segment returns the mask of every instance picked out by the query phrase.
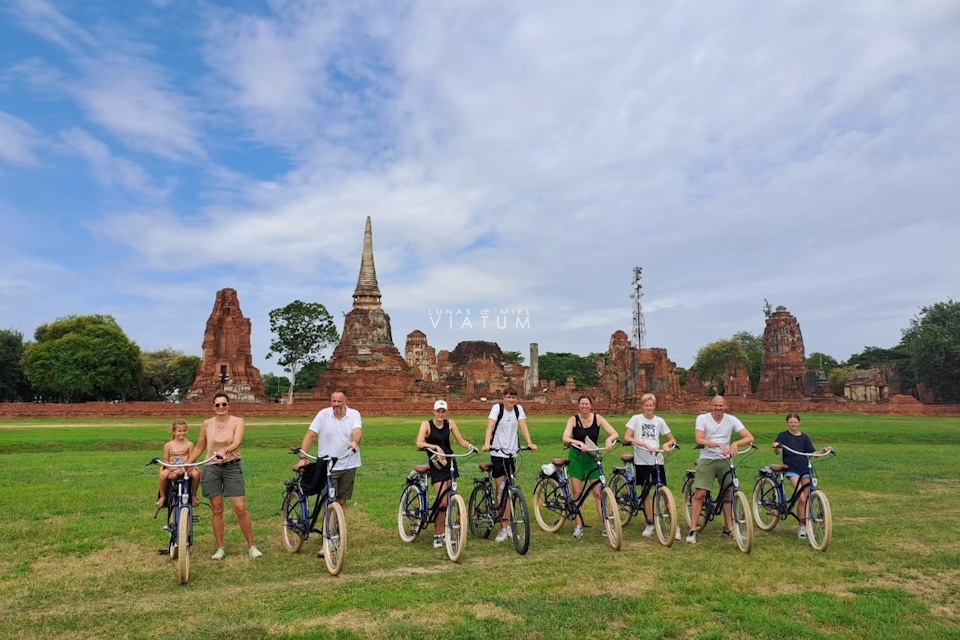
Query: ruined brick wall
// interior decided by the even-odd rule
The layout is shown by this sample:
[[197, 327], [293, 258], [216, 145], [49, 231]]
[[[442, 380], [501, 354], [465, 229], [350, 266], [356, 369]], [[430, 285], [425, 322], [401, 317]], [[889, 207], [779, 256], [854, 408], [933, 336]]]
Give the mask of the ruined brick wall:
[[465, 341], [458, 344], [452, 352], [442, 351], [437, 356], [438, 380], [452, 391], [461, 394], [463, 398], [499, 397], [506, 388], [511, 387], [517, 390], [519, 394], [523, 393], [526, 368], [519, 364], [509, 362], [504, 358], [501, 348], [496, 343], [483, 341]]
[[422, 331], [416, 330], [407, 335], [404, 355], [408, 366], [412, 367], [414, 377], [418, 380], [426, 382], [438, 382], [437, 357], [435, 348], [429, 346], [426, 335]]
[[763, 337], [763, 352], [760, 380], [756, 394], [757, 398], [770, 401], [798, 400], [803, 398], [803, 378], [806, 370], [805, 353], [800, 327], [795, 317], [782, 306], [778, 306], [775, 312], [767, 319]]
[[748, 371], [742, 362], [732, 361], [727, 363], [726, 372], [724, 383], [724, 392], [727, 397], [752, 397], [753, 393], [751, 388]]
[[[226, 288], [217, 292], [212, 312], [206, 324], [202, 346], [203, 352], [202, 361], [192, 386], [187, 395], [189, 399], [212, 399], [213, 394], [221, 389], [230, 394], [231, 398], [240, 401], [262, 401], [267, 399], [261, 374], [253, 365], [251, 349], [251, 321], [242, 314], [236, 289]], [[221, 384], [221, 373], [227, 374], [226, 384]]]

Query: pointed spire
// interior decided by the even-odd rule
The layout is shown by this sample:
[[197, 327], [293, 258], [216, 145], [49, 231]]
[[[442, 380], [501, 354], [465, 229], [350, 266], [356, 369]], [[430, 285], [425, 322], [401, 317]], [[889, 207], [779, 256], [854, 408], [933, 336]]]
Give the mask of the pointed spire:
[[381, 307], [381, 294], [377, 281], [373, 253], [371, 218], [367, 216], [366, 222], [360, 271], [357, 286], [353, 295], [355, 308], [359, 306], [368, 307]]

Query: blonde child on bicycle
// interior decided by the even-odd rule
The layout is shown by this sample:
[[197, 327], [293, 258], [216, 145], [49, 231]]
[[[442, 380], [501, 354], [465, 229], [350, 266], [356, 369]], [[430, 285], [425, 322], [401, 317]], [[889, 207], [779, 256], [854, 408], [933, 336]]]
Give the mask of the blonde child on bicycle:
[[[171, 464], [186, 464], [194, 444], [187, 439], [188, 428], [187, 421], [178, 418], [171, 426], [171, 440], [165, 444], [161, 458], [164, 463]], [[159, 488], [160, 496], [156, 504], [157, 508], [163, 507], [166, 502], [168, 482], [184, 474], [184, 469], [171, 469], [161, 466], [159, 473]], [[191, 481], [190, 485], [192, 505], [196, 506], [200, 503], [196, 497], [200, 479], [200, 470], [196, 467], [191, 467], [187, 473]]]
[[663, 468], [663, 455], [653, 453], [660, 448], [660, 437], [664, 435], [667, 439], [663, 446], [663, 451], [670, 451], [676, 444], [675, 438], [665, 421], [654, 413], [656, 406], [656, 396], [651, 393], [645, 393], [640, 400], [643, 413], [632, 416], [626, 425], [624, 444], [633, 445], [634, 452], [635, 481], [639, 493], [645, 485], [654, 487], [648, 494], [643, 507], [647, 525], [641, 535], [645, 537], [653, 536], [654, 530], [651, 506], [652, 500], [652, 493], [656, 491], [657, 477], [654, 475], [659, 473], [660, 483], [667, 484]]

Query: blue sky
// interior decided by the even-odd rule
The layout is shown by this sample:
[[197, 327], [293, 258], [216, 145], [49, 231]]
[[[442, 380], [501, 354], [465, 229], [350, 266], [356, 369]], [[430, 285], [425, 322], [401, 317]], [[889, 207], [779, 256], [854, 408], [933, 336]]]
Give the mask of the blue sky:
[[[608, 2], [602, 12], [583, 2], [254, 2], [10, 0], [0, 8], [0, 323], [29, 335], [40, 324], [70, 313], [112, 313], [142, 349], [176, 348], [199, 355], [203, 328], [218, 288], [234, 287], [253, 326], [254, 363], [267, 372], [268, 312], [295, 299], [323, 302], [338, 319], [349, 309], [358, 271], [364, 219], [372, 215], [378, 276], [399, 349], [408, 332], [419, 328], [439, 350], [469, 339], [496, 340], [504, 349], [587, 352], [606, 350], [611, 332], [631, 327], [631, 269], [643, 265], [649, 346], [663, 346], [680, 366], [691, 366], [699, 346], [742, 330], [763, 332], [763, 300], [787, 307], [800, 321], [807, 349], [844, 359], [868, 345], [892, 346], [921, 306], [960, 295], [960, 8], [953, 0], [776, 3]], [[430, 310], [528, 310], [530, 328], [469, 329], [430, 320]]]

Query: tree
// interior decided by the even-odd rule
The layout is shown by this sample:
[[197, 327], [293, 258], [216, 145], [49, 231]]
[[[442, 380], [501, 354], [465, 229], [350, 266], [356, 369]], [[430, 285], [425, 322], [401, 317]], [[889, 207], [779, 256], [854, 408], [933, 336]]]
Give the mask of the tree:
[[321, 303], [307, 303], [297, 300], [282, 308], [275, 309], [269, 313], [271, 332], [277, 336], [271, 342], [267, 360], [276, 353], [278, 362], [290, 375], [289, 403], [293, 403], [293, 390], [296, 386], [297, 374], [305, 363], [320, 358], [324, 350], [338, 342], [339, 336], [332, 317]]
[[289, 392], [291, 386], [290, 381], [286, 376], [277, 376], [271, 373], [267, 373], [263, 378], [266, 395], [271, 398], [279, 399], [284, 394]]
[[142, 398], [153, 400], [168, 400], [178, 390], [187, 390], [193, 383], [202, 360], [199, 356], [189, 356], [180, 351], [168, 348], [157, 351], [149, 352], [143, 352], [141, 358], [143, 366], [142, 386], [143, 390]]
[[312, 361], [302, 365], [297, 377], [296, 384], [294, 387], [294, 392], [309, 392], [313, 390], [317, 383], [319, 376], [327, 368], [328, 360], [322, 360], [320, 361]]
[[541, 379], [552, 380], [559, 385], [565, 384], [567, 377], [572, 375], [578, 388], [594, 387], [599, 379], [595, 358], [590, 356], [585, 357], [569, 353], [546, 353], [538, 357], [538, 367]]
[[933, 393], [938, 400], [948, 402], [960, 402], [960, 302], [948, 300], [921, 309], [920, 313], [911, 320], [910, 327], [904, 331], [901, 346], [908, 355], [916, 380]]
[[24, 350], [23, 336], [20, 332], [12, 330], [0, 330], [0, 402], [7, 401], [25, 400], [31, 397], [30, 388], [23, 370], [22, 361]]
[[765, 318], [769, 318], [772, 316], [773, 310], [771, 303], [765, 298], [764, 301], [763, 311]]
[[518, 364], [522, 364], [525, 358], [520, 351], [505, 351], [503, 353], [504, 359], [508, 362]]
[[763, 345], [762, 336], [757, 336], [745, 331], [741, 331], [734, 334], [733, 339], [740, 343], [747, 357], [747, 369], [752, 391], [756, 391], [760, 378], [763, 354]]
[[827, 381], [828, 385], [834, 394], [838, 396], [843, 396], [845, 386], [856, 369], [850, 366], [840, 366], [831, 370], [827, 375]]
[[806, 360], [806, 368], [812, 370], [819, 369], [823, 369], [825, 375], [829, 375], [832, 370], [843, 365], [833, 357], [820, 352], [813, 352]]
[[916, 384], [916, 378], [910, 354], [906, 346], [902, 343], [889, 349], [872, 346], [866, 347], [863, 352], [851, 355], [846, 364], [857, 369], [868, 369], [881, 364], [892, 363], [896, 365], [900, 378], [901, 386], [904, 391], [912, 390]]
[[692, 367], [700, 381], [709, 381], [718, 393], [722, 393], [728, 363], [737, 362], [748, 365], [748, 357], [742, 345], [738, 340], [732, 338], [719, 340], [702, 347], [698, 352], [695, 363]]
[[686, 384], [686, 380], [688, 371], [686, 368], [681, 367], [677, 367], [676, 370], [678, 377], [680, 386], [684, 386]]
[[139, 347], [127, 337], [114, 318], [109, 315], [71, 315], [38, 327], [35, 332], [35, 342], [25, 348], [23, 360], [24, 372], [37, 393], [48, 399], [75, 401], [121, 399], [136, 393], [140, 384], [143, 366]]

